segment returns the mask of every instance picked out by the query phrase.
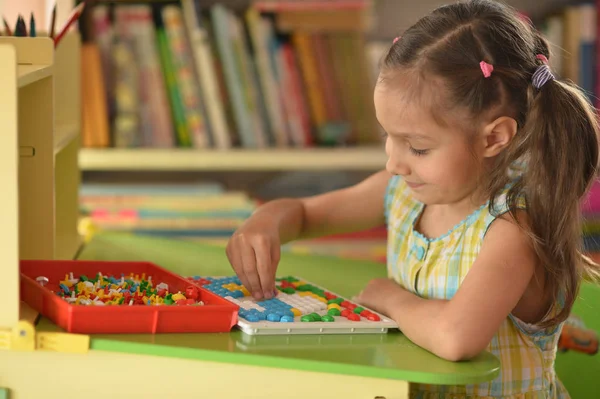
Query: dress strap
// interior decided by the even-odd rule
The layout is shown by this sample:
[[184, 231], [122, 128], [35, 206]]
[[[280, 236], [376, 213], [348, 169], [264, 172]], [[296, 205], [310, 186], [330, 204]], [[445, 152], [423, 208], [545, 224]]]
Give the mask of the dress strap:
[[[482, 238], [485, 236], [491, 225], [496, 219], [504, 215], [510, 211], [509, 206], [507, 199], [510, 188], [512, 185], [511, 183], [504, 188], [502, 192], [495, 200], [493, 206], [489, 206], [489, 201], [487, 212], [485, 212], [484, 225], [483, 233]], [[526, 203], [524, 197], [519, 196], [516, 202], [516, 208], [522, 210], [526, 209]]]

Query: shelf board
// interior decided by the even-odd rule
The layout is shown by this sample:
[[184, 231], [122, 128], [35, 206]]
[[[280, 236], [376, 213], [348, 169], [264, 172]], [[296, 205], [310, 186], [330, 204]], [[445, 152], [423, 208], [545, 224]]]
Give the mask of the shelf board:
[[100, 149], [82, 148], [79, 153], [79, 165], [82, 171], [280, 171], [303, 170], [377, 170], [385, 168], [386, 156], [382, 146], [372, 147], [324, 148], [307, 149], [221, 150], [171, 149]]
[[60, 124], [56, 126], [54, 136], [54, 154], [56, 155], [66, 147], [73, 140], [77, 138], [79, 134], [79, 126], [75, 122], [70, 124]]
[[52, 75], [52, 65], [24, 65], [22, 64], [17, 66], [18, 86], [19, 88], [24, 87], [30, 84]]

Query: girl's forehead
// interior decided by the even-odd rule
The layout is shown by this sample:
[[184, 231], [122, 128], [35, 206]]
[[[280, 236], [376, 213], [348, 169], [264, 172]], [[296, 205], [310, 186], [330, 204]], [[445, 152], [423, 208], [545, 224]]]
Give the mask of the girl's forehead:
[[428, 136], [438, 138], [443, 135], [450, 134], [463, 133], [473, 122], [466, 111], [457, 107], [452, 108], [439, 104], [443, 96], [439, 95], [421, 93], [414, 95], [402, 91], [402, 87], [387, 87], [383, 86], [375, 88], [374, 100], [377, 119], [388, 134], [397, 134], [401, 133]]
[[420, 95], [414, 96], [407, 93], [398, 88], [387, 88], [384, 87], [376, 89], [374, 98], [377, 117], [382, 125], [391, 124], [415, 128], [419, 127], [428, 128], [433, 124], [440, 123], [436, 121], [435, 114], [441, 115], [441, 111], [431, 102], [435, 101], [432, 97], [430, 102], [425, 101]]

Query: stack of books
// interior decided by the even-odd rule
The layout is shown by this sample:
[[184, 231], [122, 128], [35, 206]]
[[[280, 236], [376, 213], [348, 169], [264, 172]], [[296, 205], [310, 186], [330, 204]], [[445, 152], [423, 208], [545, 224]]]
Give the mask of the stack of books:
[[83, 183], [80, 189], [80, 213], [100, 231], [116, 231], [147, 235], [178, 238], [189, 238], [220, 242], [227, 239], [255, 209], [257, 203], [242, 192], [226, 191], [220, 184], [201, 183], [191, 184], [187, 183], [167, 184], [129, 184]]
[[[262, 202], [250, 197], [245, 192], [227, 191], [222, 185], [215, 183], [128, 184], [116, 183], [83, 183], [80, 189], [80, 212], [82, 216], [82, 225], [96, 232], [120, 232], [202, 242], [216, 245], [225, 246], [230, 237]], [[325, 255], [355, 259], [365, 259], [385, 262], [386, 227], [382, 226], [368, 231], [348, 234], [342, 234], [320, 238], [295, 241], [282, 246], [282, 250], [297, 253]], [[89, 231], [81, 232], [87, 236]]]

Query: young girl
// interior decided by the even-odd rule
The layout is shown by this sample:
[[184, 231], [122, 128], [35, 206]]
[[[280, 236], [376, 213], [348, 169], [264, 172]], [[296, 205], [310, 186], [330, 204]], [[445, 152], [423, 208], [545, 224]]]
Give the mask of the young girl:
[[387, 134], [385, 149], [388, 157], [387, 168], [355, 186], [309, 198], [276, 200], [262, 206], [238, 230], [228, 244], [227, 255], [237, 275], [257, 298], [272, 298], [281, 243], [300, 238], [367, 229], [388, 223], [388, 278], [369, 282], [356, 300], [393, 318], [407, 338], [444, 359], [455, 361], [471, 358], [487, 349], [501, 361], [500, 375], [489, 383], [467, 386], [413, 385], [412, 398], [569, 398], [554, 372], [555, 353], [561, 328], [571, 309], [583, 276], [596, 276], [599, 268], [582, 255], [579, 202], [596, 175], [599, 154], [598, 129], [593, 108], [574, 85], [555, 79], [547, 63], [550, 51], [544, 39], [509, 7], [490, 0], [473, 0], [441, 7], [409, 28], [391, 47], [383, 62], [374, 96], [377, 118]]

